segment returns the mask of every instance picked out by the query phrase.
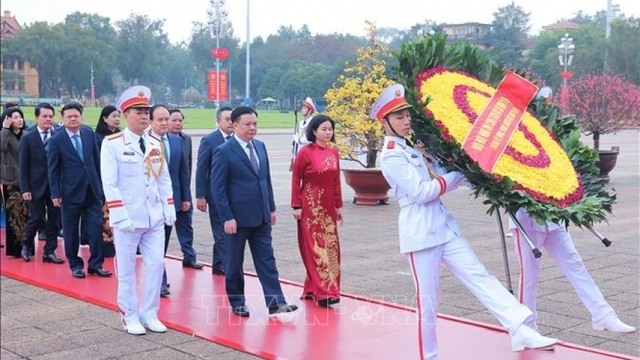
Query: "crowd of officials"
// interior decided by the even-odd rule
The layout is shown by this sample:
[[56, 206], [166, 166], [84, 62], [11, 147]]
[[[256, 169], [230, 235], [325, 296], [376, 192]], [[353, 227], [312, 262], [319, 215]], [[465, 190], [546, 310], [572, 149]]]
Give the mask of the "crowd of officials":
[[[102, 266], [105, 257], [115, 256], [118, 288], [117, 299], [125, 331], [137, 335], [168, 330], [157, 318], [161, 296], [170, 296], [170, 283], [163, 265], [169, 239], [174, 226], [183, 256], [183, 268], [202, 269], [193, 246], [192, 146], [190, 137], [183, 132], [184, 114], [161, 104], [151, 105], [149, 88], [137, 85], [122, 93], [115, 106], [104, 106], [94, 130], [84, 124], [82, 104], [71, 102], [60, 108], [61, 125], [55, 123], [55, 108], [45, 103], [35, 106], [35, 125], [24, 130], [24, 112], [17, 106], [7, 106], [2, 115], [2, 196], [6, 212], [6, 255], [32, 261], [37, 232], [45, 242], [41, 261], [58, 265], [66, 262], [56, 254], [60, 229], [64, 240], [64, 255], [74, 278], [85, 278], [85, 264], [78, 247], [83, 243], [89, 244], [88, 274], [104, 277], [113, 275]], [[523, 274], [533, 274], [530, 279], [520, 279], [524, 286], [518, 302], [481, 264], [439, 197], [468, 183], [462, 173], [445, 171], [429, 153], [415, 149], [408, 137], [411, 133], [410, 105], [404, 100], [404, 88], [397, 84], [384, 91], [372, 106], [370, 117], [378, 119], [386, 134], [380, 166], [399, 203], [400, 252], [406, 255], [413, 275], [418, 299], [419, 339], [422, 358], [437, 359], [438, 350], [435, 330], [438, 307], [438, 272], [441, 263], [450, 269], [509, 331], [514, 352], [529, 348], [552, 348], [559, 341], [537, 333], [535, 303], [539, 266], [536, 260], [520, 257]], [[250, 107], [221, 107], [216, 114], [217, 127], [202, 139], [198, 150], [195, 177], [195, 208], [209, 214], [213, 249], [212, 274], [225, 276], [225, 287], [232, 313], [243, 318], [251, 315], [245, 302], [243, 265], [245, 248], [248, 243], [270, 316], [285, 317], [297, 311], [297, 306], [287, 302], [282, 292], [270, 233], [277, 220], [267, 147], [257, 138], [258, 113]], [[338, 225], [343, 220], [339, 154], [333, 145], [335, 121], [326, 115], [316, 115], [313, 100], [306, 97], [300, 111], [304, 118], [297, 125], [292, 144], [291, 205], [297, 224], [299, 248], [306, 275], [301, 297], [327, 309], [340, 302], [340, 251]], [[565, 228], [552, 223], [541, 225], [530, 222], [529, 231], [539, 233], [539, 246], [552, 234], [559, 239], [546, 245], [592, 314], [593, 329], [623, 332], [637, 330], [619, 320], [587, 272]], [[142, 256], [145, 272], [142, 299], [138, 298], [135, 273], [137, 255]], [[121, 115], [127, 122], [126, 128], [120, 129]], [[527, 223], [526, 213], [520, 211], [521, 222]]]

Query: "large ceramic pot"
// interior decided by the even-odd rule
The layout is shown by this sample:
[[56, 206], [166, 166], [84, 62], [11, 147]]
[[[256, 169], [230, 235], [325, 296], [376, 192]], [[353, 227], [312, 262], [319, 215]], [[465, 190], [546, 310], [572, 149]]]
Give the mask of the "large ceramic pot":
[[610, 180], [609, 174], [616, 165], [617, 159], [619, 152], [619, 147], [612, 147], [611, 150], [599, 150], [599, 159], [596, 163], [596, 165], [600, 170], [598, 177], [600, 179], [607, 184]]
[[345, 181], [350, 187], [354, 189], [355, 193], [353, 202], [358, 205], [372, 205], [389, 204], [389, 199], [387, 193], [390, 187], [386, 180], [384, 178], [380, 169], [342, 169], [345, 176]]

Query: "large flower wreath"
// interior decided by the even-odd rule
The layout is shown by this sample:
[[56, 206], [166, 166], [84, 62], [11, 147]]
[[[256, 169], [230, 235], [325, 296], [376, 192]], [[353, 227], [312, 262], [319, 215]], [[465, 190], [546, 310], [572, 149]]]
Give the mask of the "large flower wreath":
[[[558, 117], [558, 108], [543, 101], [533, 101], [504, 153], [497, 163], [492, 173], [486, 173], [462, 150], [461, 145], [476, 119], [495, 91], [493, 84], [498, 84], [507, 70], [490, 61], [471, 46], [462, 44], [446, 44], [446, 36], [430, 36], [406, 43], [397, 55], [398, 65], [394, 70], [397, 80], [405, 86], [407, 101], [413, 105], [413, 138], [421, 142], [449, 168], [464, 172], [468, 179], [475, 185], [474, 194], [485, 198], [484, 203], [490, 205], [488, 214], [500, 207], [511, 213], [522, 207], [541, 223], [549, 220], [557, 222], [566, 221], [581, 226], [590, 226], [595, 222], [605, 220], [615, 199], [597, 178], [596, 153], [580, 142], [580, 128], [573, 117]], [[520, 71], [520, 76], [528, 76]]]

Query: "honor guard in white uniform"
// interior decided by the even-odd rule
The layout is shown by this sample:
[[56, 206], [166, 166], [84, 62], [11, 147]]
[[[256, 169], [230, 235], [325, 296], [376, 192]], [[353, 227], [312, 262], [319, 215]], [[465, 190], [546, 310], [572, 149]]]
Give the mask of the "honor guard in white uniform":
[[418, 308], [420, 359], [439, 359], [436, 334], [436, 323], [439, 304], [439, 270], [441, 264], [445, 265], [497, 319], [509, 331], [513, 352], [529, 348], [552, 348], [558, 341], [541, 335], [523, 323], [532, 315], [531, 311], [516, 300], [485, 268], [477, 258], [451, 214], [441, 202], [440, 197], [466, 183], [465, 177], [459, 172], [446, 172], [425, 152], [414, 149], [406, 138], [411, 132], [410, 105], [405, 101], [403, 85], [395, 84], [385, 90], [372, 108], [370, 116], [381, 121], [387, 135], [381, 156], [381, 166], [383, 174], [395, 193], [400, 209], [398, 229], [399, 229], [400, 252], [407, 255], [415, 284]]
[[306, 129], [308, 124], [313, 116], [313, 113], [317, 110], [313, 101], [310, 97], [306, 97], [306, 98], [302, 104], [300, 111], [303, 117], [303, 120], [298, 121], [295, 132], [293, 136], [293, 148], [292, 152], [294, 159], [299, 150], [310, 143], [306, 136]]
[[[579, 254], [576, 249], [570, 234], [563, 224], [548, 222], [543, 225], [538, 223], [521, 208], [516, 212], [516, 217], [535, 247], [539, 249], [544, 249], [546, 253], [561, 270], [575, 289], [576, 293], [591, 315], [592, 329], [597, 330], [627, 333], [636, 331], [635, 327], [626, 324], [620, 320], [587, 270]], [[535, 258], [527, 243], [521, 237], [521, 233], [510, 219], [510, 228], [514, 235], [516, 253], [521, 269], [518, 293], [518, 300], [525, 305], [533, 312], [534, 316], [527, 319], [526, 324], [537, 330], [537, 322], [536, 300], [540, 277], [540, 259]]]
[[[160, 290], [164, 265], [164, 224], [172, 226], [176, 218], [170, 177], [161, 142], [148, 134], [150, 99], [150, 90], [143, 86], [136, 86], [126, 90], [117, 101], [116, 107], [121, 111], [128, 123], [128, 127], [121, 132], [107, 137], [102, 143], [101, 156], [101, 166], [103, 186], [110, 217], [110, 224], [113, 228], [116, 252], [117, 294], [117, 303], [120, 310], [125, 331], [131, 334], [140, 335], [146, 333], [145, 327], [154, 332], [164, 332], [168, 329], [158, 320], [157, 315], [160, 304]], [[136, 250], [139, 246], [144, 265], [144, 287], [142, 301], [138, 299], [136, 280]]]

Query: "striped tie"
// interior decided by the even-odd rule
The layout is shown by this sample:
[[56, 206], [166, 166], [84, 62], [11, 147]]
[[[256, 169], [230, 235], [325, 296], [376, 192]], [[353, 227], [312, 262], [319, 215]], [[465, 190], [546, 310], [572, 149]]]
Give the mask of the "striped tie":
[[83, 154], [82, 146], [79, 139], [79, 135], [78, 134], [74, 134], [72, 137], [74, 141], [74, 146], [81, 160], [84, 161]]
[[250, 161], [253, 168], [257, 175], [258, 172], [259, 174], [259, 167], [256, 155], [254, 149], [254, 147], [252, 143], [248, 143], [247, 146], [247, 148], [249, 148], [250, 157]]

